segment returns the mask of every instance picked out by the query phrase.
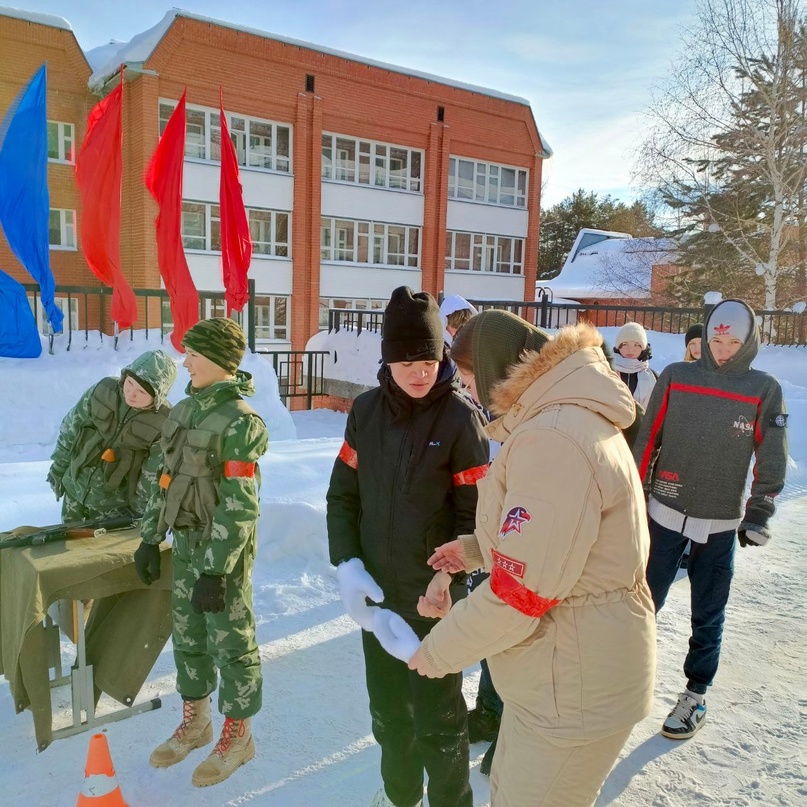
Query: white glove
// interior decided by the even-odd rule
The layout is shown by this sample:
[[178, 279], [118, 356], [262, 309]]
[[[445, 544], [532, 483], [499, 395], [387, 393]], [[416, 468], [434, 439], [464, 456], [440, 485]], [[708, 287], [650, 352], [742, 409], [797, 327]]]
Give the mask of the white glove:
[[387, 609], [377, 608], [373, 615], [372, 630], [382, 647], [392, 656], [406, 663], [414, 656], [422, 643], [413, 630], [401, 616]]
[[373, 614], [376, 609], [366, 604], [365, 599], [368, 598], [375, 602], [382, 602], [384, 598], [383, 592], [367, 571], [359, 558], [353, 558], [338, 565], [336, 575], [342, 601], [348, 614], [359, 626], [368, 631], [372, 631]]

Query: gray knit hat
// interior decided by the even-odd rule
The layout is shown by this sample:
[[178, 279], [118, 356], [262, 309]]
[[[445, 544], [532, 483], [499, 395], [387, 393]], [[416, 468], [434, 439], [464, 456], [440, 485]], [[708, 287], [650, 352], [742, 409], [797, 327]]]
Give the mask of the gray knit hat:
[[746, 342], [755, 324], [754, 318], [752, 313], [746, 304], [738, 300], [726, 300], [716, 305], [710, 313], [705, 325], [705, 337], [707, 342], [716, 336], [728, 336]]
[[524, 351], [540, 351], [552, 337], [548, 333], [507, 311], [489, 310], [475, 315], [476, 325], [473, 334], [473, 370], [476, 389], [481, 404], [486, 408], [491, 407], [491, 392], [497, 383], [507, 378], [510, 371], [521, 359]]

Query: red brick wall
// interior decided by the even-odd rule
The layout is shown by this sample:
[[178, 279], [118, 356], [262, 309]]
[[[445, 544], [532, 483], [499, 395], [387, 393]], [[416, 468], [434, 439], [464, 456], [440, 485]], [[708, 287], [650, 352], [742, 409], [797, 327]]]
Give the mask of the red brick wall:
[[[124, 95], [124, 167], [122, 249], [123, 272], [134, 287], [160, 288], [153, 221], [158, 211], [143, 183], [144, 171], [159, 139], [158, 98], [178, 99], [186, 87], [188, 103], [216, 108], [221, 87], [228, 111], [294, 124], [294, 207], [292, 220], [293, 294], [291, 316], [293, 348], [301, 350], [318, 327], [319, 279], [319, 224], [321, 205], [320, 156], [321, 131], [331, 131], [427, 150], [423, 175], [425, 216], [422, 238], [422, 280], [424, 289], [436, 294], [444, 287], [448, 155], [452, 153], [531, 169], [528, 207], [531, 215], [525, 253], [526, 289], [534, 289], [537, 260], [541, 173], [540, 144], [530, 108], [524, 105], [337, 57], [205, 22], [178, 17], [144, 66], [150, 74], [128, 75]], [[89, 71], [71, 34], [0, 17], [0, 68], [29, 58], [20, 74], [29, 76], [46, 56], [63, 66], [53, 72], [70, 85], [71, 115], [81, 139], [87, 114], [94, 100], [85, 89]], [[61, 283], [91, 283], [93, 279], [79, 254], [52, 253]], [[54, 206], [78, 206], [70, 169], [52, 166]], [[315, 93], [304, 93], [306, 74], [315, 75]], [[11, 95], [5, 75], [0, 81], [0, 101]], [[437, 123], [437, 106], [445, 108], [445, 124]], [[13, 46], [16, 60], [7, 61], [5, 45]], [[7, 261], [0, 244], [0, 260]], [[34, 37], [27, 29], [40, 29]]]

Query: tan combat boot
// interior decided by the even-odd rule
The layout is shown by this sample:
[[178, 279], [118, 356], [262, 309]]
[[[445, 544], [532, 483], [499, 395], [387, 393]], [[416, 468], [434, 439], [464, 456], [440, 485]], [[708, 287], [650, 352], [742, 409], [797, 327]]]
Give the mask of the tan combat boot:
[[250, 726], [250, 719], [234, 719], [226, 717], [221, 736], [213, 751], [195, 770], [192, 777], [192, 785], [199, 787], [213, 785], [225, 780], [239, 767], [255, 757], [255, 748]]
[[150, 764], [154, 767], [162, 768], [169, 767], [182, 761], [194, 749], [210, 743], [213, 736], [210, 712], [210, 698], [206, 698], [199, 700], [183, 700], [183, 719], [171, 738], [160, 745], [153, 751], [150, 757]]

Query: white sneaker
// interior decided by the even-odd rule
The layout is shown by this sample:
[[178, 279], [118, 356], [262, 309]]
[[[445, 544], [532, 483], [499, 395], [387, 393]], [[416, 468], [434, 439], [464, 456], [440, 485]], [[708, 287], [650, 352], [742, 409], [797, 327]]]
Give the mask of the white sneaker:
[[681, 694], [675, 707], [669, 714], [663, 725], [661, 732], [663, 736], [673, 739], [689, 739], [701, 728], [705, 721], [707, 712], [705, 700], [701, 704], [685, 692]]
[[[386, 794], [384, 787], [382, 786], [375, 795], [369, 807], [397, 807], [389, 799]], [[413, 806], [416, 807], [422, 807], [422, 800]]]

